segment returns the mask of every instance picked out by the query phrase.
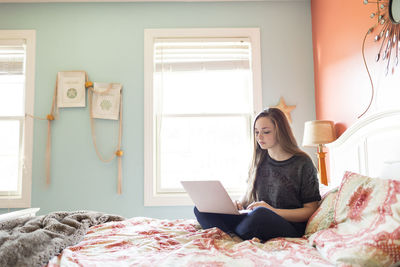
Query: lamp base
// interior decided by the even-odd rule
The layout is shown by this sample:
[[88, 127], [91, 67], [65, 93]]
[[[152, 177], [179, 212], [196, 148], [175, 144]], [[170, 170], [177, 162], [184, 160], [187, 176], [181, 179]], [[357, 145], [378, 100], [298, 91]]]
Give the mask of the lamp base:
[[326, 152], [324, 152], [321, 150], [319, 150], [317, 154], [318, 156], [318, 163], [320, 178], [321, 183], [325, 185], [328, 185], [327, 173], [326, 172], [325, 156]]

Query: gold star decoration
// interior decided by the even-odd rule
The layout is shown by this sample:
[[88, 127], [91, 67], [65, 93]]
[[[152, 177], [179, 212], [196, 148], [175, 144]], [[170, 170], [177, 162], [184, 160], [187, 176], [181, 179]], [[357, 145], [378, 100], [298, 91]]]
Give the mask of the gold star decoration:
[[283, 97], [280, 97], [280, 99], [278, 105], [274, 106], [274, 108], [277, 108], [281, 110], [286, 116], [289, 122], [292, 123], [291, 115], [290, 112], [296, 108], [296, 105], [289, 105], [291, 106], [286, 105], [285, 101]]

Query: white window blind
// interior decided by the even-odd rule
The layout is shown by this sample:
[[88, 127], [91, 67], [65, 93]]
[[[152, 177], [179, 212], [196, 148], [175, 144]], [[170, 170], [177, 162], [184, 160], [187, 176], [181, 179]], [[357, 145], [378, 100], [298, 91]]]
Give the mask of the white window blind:
[[[151, 51], [151, 79], [151, 99], [146, 97], [145, 106], [151, 106], [151, 116], [147, 116], [152, 122], [146, 121], [151, 128], [151, 144], [145, 140], [145, 154], [151, 149], [151, 158], [145, 155], [145, 173], [151, 169], [152, 176], [145, 176], [145, 205], [174, 205], [191, 204], [180, 183], [181, 180], [220, 180], [230, 193], [237, 194], [243, 193], [251, 156], [251, 120], [256, 109], [253, 82], [254, 78], [253, 63], [254, 42], [248, 37], [229, 36], [230, 30], [217, 32], [214, 36], [192, 36], [202, 31], [187, 29], [188, 36], [165, 36], [154, 38], [148, 38]], [[146, 133], [150, 128], [145, 126]]]
[[250, 69], [250, 44], [248, 38], [207, 38], [185, 39], [176, 39], [160, 38], [155, 41], [155, 57], [154, 59], [156, 72], [169, 70], [174, 71], [218, 70]]
[[0, 116], [24, 116], [25, 112], [25, 102], [24, 95], [25, 85], [25, 62], [26, 56], [25, 47], [25, 40], [11, 39], [0, 39], [0, 91], [4, 97], [0, 97]]
[[154, 70], [155, 111], [158, 115], [191, 114], [249, 114], [253, 113], [252, 92], [251, 47], [248, 38], [182, 38], [178, 39], [168, 38], [159, 38], [154, 41]]
[[24, 75], [25, 49], [25, 40], [11, 39], [6, 40], [2, 39], [4, 40], [0, 40], [0, 75]]

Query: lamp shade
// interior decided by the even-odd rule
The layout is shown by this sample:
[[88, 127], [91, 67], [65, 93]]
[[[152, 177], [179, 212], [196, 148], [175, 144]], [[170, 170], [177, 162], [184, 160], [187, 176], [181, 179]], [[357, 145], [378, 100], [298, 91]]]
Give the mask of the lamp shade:
[[335, 130], [333, 121], [325, 120], [316, 120], [314, 121], [309, 121], [305, 122], [303, 141], [302, 145], [305, 146], [316, 146], [320, 144], [324, 144], [329, 143], [335, 140], [336, 138]]

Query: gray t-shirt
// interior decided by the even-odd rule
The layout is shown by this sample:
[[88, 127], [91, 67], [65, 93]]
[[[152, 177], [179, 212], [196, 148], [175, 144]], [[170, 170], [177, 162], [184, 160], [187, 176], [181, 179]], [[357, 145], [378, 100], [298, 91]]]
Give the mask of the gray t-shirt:
[[271, 158], [267, 153], [258, 170], [255, 185], [257, 197], [257, 201], [264, 201], [275, 208], [284, 209], [289, 209], [302, 208], [304, 203], [312, 202], [321, 200], [319, 189], [319, 184], [317, 176], [317, 171], [311, 159], [304, 155], [295, 155], [288, 159], [283, 161], [277, 161]]

